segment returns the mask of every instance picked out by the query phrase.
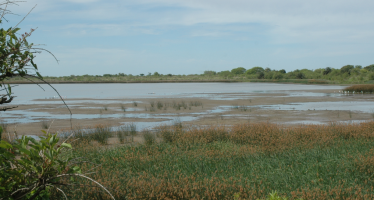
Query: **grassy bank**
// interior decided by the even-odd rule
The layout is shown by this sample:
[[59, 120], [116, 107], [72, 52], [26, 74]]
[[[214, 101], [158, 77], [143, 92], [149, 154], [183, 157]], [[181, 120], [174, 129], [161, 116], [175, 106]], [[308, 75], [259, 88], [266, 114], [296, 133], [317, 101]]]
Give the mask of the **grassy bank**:
[[[169, 127], [160, 127], [157, 132], [149, 132], [141, 133], [147, 141], [143, 144], [127, 144], [115, 147], [102, 145], [98, 143], [88, 143], [83, 140], [74, 143], [76, 148], [72, 153], [76, 157], [85, 157], [91, 162], [101, 164], [91, 176], [108, 187], [117, 199], [232, 199], [236, 197], [240, 199], [251, 199], [264, 198], [275, 189], [282, 196], [286, 196], [291, 199], [299, 198], [308, 199], [373, 199], [374, 150], [374, 122], [360, 124], [342, 124], [301, 126], [288, 128], [273, 124], [266, 123], [237, 125], [229, 129], [224, 127], [188, 128], [179, 126]], [[88, 188], [89, 182], [80, 182], [86, 186], [76, 186], [67, 195], [72, 199], [108, 199], [100, 188]], [[90, 169], [95, 165], [88, 163], [83, 163], [83, 169]]]

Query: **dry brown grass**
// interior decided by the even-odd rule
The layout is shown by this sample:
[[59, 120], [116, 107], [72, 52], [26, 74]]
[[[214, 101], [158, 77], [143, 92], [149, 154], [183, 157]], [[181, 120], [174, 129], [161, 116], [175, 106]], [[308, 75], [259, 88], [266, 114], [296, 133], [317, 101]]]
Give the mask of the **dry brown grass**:
[[374, 91], [374, 84], [363, 84], [361, 85], [355, 85], [345, 88], [344, 91], [354, 92], [359, 93], [363, 92], [364, 93], [373, 93]]

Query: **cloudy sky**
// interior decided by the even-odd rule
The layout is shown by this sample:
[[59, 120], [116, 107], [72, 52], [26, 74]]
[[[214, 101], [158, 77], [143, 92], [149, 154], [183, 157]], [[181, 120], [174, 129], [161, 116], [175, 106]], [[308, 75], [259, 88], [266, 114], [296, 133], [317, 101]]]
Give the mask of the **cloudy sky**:
[[27, 2], [8, 8], [20, 16], [5, 16], [9, 23], [2, 23], [2, 27], [7, 28], [16, 24], [37, 4], [31, 13], [20, 25], [21, 30], [27, 31], [31, 28], [37, 28], [29, 41], [38, 44], [44, 44], [60, 61], [58, 65], [48, 53], [39, 54], [36, 60], [42, 75], [57, 76], [90, 74], [95, 75], [124, 73], [136, 75], [141, 73], [158, 72], [164, 74], [189, 74], [202, 73], [206, 70], [223, 71], [238, 67], [251, 68], [255, 66], [267, 67], [278, 70], [313, 69], [329, 67], [339, 68], [347, 64], [367, 66], [374, 63], [374, 1], [369, 0], [210, 0], [70, 0], [27, 0]]

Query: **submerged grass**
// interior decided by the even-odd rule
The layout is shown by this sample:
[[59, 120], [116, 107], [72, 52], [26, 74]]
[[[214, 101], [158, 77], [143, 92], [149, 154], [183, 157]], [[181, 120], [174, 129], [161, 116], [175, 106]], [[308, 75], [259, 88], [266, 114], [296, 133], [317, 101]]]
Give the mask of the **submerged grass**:
[[[102, 164], [91, 177], [108, 187], [117, 199], [235, 199], [265, 199], [269, 193], [275, 190], [282, 196], [292, 199], [300, 198], [307, 199], [374, 199], [374, 184], [373, 180], [374, 170], [374, 122], [358, 124], [305, 125], [290, 127], [267, 123], [236, 125], [230, 128], [221, 126], [200, 128], [194, 127], [163, 126], [158, 128], [156, 133], [146, 133], [160, 136], [162, 141], [156, 144], [156, 140], [143, 144], [122, 146], [114, 148], [99, 148], [91, 145], [77, 144], [73, 154], [77, 157], [85, 157], [89, 160]], [[100, 192], [100, 188], [91, 188], [87, 190], [86, 182], [80, 181], [84, 185], [74, 188], [87, 191], [71, 190], [67, 193], [69, 199], [106, 199], [105, 193]], [[81, 168], [86, 169], [91, 168], [91, 163], [84, 163]]]

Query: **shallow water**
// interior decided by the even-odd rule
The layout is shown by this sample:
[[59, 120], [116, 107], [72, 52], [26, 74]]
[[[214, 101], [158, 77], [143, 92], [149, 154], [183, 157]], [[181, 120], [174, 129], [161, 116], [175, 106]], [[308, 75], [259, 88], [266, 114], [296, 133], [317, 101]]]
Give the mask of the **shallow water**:
[[372, 101], [340, 101], [338, 102], [311, 102], [295, 103], [285, 104], [269, 105], [259, 106], [259, 107], [264, 109], [281, 110], [294, 110], [298, 111], [317, 110], [339, 111], [350, 111], [357, 112], [370, 113], [374, 113], [374, 102]]
[[[196, 97], [209, 98], [209, 94], [213, 97], [217, 94], [231, 93], [242, 94], [281, 93], [296, 93], [294, 91], [305, 91], [302, 93], [299, 92], [296, 94], [311, 95], [315, 94], [307, 91], [314, 90], [328, 89], [337, 90], [341, 90], [346, 86], [332, 85], [311, 85], [289, 84], [261, 83], [249, 83], [244, 83], [129, 83], [107, 84], [52, 84], [57, 90], [65, 99], [80, 98], [105, 99], [120, 99], [125, 98], [129, 99], [144, 98], [154, 98], [159, 97], [163, 98], [184, 97]], [[43, 99], [58, 98], [57, 93], [50, 87], [42, 84], [44, 91], [35, 85], [25, 84], [21, 84], [11, 90], [17, 95], [12, 104], [29, 104], [31, 100], [38, 99]]]
[[[260, 83], [120, 83], [118, 84], [52, 84], [64, 99], [69, 106], [79, 106], [84, 103], [104, 104], [115, 103], [132, 103], [134, 99], [135, 101], [142, 102], [136, 99], [153, 98], [203, 98], [217, 100], [226, 100], [247, 99], [253, 97], [269, 96], [270, 93], [277, 97], [338, 97], [344, 95], [337, 92], [346, 86], [332, 85], [312, 85], [290, 84]], [[204, 112], [184, 114], [181, 116], [169, 113], [163, 114], [154, 114], [150, 113], [142, 114], [131, 113], [111, 114], [74, 114], [73, 119], [117, 118], [165, 119], [161, 122], [137, 122], [136, 125], [140, 128], [150, 128], [161, 124], [170, 123], [174, 120], [179, 120], [183, 122], [197, 120], [201, 117], [211, 114], [219, 113], [223, 113], [232, 107], [228, 105], [223, 105]], [[256, 108], [277, 110], [298, 110], [302, 111], [307, 110], [350, 110], [356, 112], [373, 112], [367, 108], [374, 108], [374, 102], [367, 101], [351, 102], [314, 102], [270, 105], [264, 106], [255, 106]], [[59, 97], [53, 89], [46, 85], [42, 85], [45, 91], [42, 90], [35, 85], [20, 85], [11, 89], [17, 97], [13, 100], [12, 105], [25, 104], [62, 104], [58, 107], [65, 107], [61, 101], [45, 101], [45, 99], [58, 99]], [[5, 122], [12, 123], [22, 123], [37, 122], [43, 119], [69, 119], [71, 115], [67, 114], [51, 114], [47, 112], [38, 112], [31, 110], [15, 110], [10, 112], [0, 112], [0, 119]], [[312, 92], [312, 90], [333, 90], [337, 93], [330, 93]], [[127, 108], [127, 111], [138, 111], [138, 108]], [[317, 121], [303, 121], [306, 123], [321, 123]]]

